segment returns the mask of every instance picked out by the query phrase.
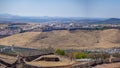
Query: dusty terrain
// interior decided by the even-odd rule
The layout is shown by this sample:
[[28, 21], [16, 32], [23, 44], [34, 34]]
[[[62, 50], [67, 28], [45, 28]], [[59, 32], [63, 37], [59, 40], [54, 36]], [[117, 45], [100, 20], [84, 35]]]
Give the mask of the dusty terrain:
[[7, 37], [0, 39], [0, 44], [3, 45], [9, 46], [13, 45], [21, 47], [27, 47], [38, 48], [47, 47], [51, 46], [55, 48], [73, 48], [77, 49], [86, 48], [107, 48], [116, 47], [120, 47], [120, 30], [116, 29], [108, 29], [106, 30], [80, 30], [72, 31], [62, 30], [47, 32], [29, 32], [17, 34]]
[[10, 64], [12, 64], [18, 59], [15, 57], [6, 55], [0, 54], [0, 60], [4, 60], [2, 61], [6, 62]]
[[46, 56], [41, 56], [44, 57], [59, 57], [60, 61], [41, 61], [38, 59], [42, 58], [40, 57], [30, 62], [26, 62], [26, 64], [34, 66], [43, 67], [51, 67], [58, 66], [62, 66], [73, 65], [71, 64], [75, 63], [75, 61], [71, 61], [71, 60], [65, 57], [56, 55], [44, 55]]
[[107, 64], [98, 65], [92, 68], [120, 68], [120, 61], [119, 63], [115, 63]]

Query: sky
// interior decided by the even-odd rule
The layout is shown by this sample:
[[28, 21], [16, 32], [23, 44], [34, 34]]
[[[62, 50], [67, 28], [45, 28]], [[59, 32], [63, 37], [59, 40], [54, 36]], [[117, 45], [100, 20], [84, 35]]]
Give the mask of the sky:
[[88, 17], [97, 18], [95, 17], [100, 18], [120, 18], [120, 0], [0, 0], [0, 14], [6, 13], [9, 14], [24, 16], [48, 16], [55, 17], [53, 16], [64, 17]]

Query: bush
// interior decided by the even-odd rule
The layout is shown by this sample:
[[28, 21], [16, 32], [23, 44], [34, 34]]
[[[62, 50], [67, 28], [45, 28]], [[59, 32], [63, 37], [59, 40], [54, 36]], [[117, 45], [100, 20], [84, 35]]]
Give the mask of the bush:
[[88, 57], [87, 56], [85, 53], [81, 52], [71, 52], [72, 58], [76, 59], [80, 59]]
[[78, 53], [75, 58], [78, 59], [86, 58], [87, 55], [84, 53]]
[[55, 53], [59, 55], [65, 55], [65, 51], [64, 50], [56, 49]]

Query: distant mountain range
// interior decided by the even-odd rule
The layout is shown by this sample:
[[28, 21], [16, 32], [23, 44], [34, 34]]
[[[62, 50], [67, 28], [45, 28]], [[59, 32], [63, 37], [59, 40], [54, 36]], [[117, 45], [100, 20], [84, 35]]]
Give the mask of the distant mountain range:
[[120, 24], [120, 19], [118, 18], [108, 18], [110, 19], [106, 18], [92, 18], [78, 17], [50, 17], [46, 16], [38, 17], [34, 17], [20, 16], [8, 14], [0, 14], [0, 23], [12, 23], [10, 22], [15, 23], [82, 23], [97, 24]]

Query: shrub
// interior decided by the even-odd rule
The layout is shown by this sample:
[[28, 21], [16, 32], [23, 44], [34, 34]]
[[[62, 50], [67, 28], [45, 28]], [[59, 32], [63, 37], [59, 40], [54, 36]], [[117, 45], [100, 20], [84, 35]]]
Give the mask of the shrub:
[[87, 56], [85, 53], [81, 52], [71, 52], [72, 58], [76, 59], [80, 59], [88, 57]]
[[65, 55], [65, 51], [64, 50], [56, 49], [55, 53], [59, 55]]
[[82, 53], [78, 53], [75, 58], [78, 59], [86, 58], [87, 55], [86, 54], [81, 52]]

